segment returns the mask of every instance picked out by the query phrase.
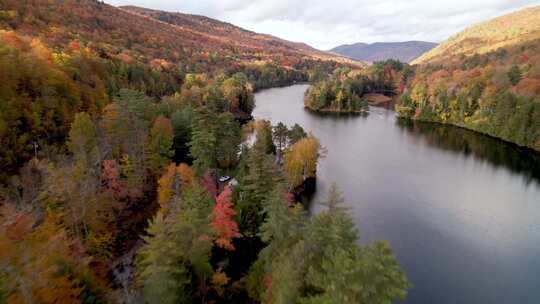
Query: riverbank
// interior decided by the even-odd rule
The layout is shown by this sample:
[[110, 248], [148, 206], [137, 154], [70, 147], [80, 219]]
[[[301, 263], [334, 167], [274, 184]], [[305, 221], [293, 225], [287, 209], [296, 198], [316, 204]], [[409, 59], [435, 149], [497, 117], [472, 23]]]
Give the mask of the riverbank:
[[[540, 291], [535, 285], [538, 268], [540, 261], [533, 245], [538, 241], [539, 232], [536, 228], [540, 212], [540, 206], [537, 202], [540, 192], [539, 160], [526, 150], [482, 134], [453, 126], [408, 120], [403, 124], [396, 120], [396, 112], [373, 106], [368, 116], [323, 114], [305, 110], [302, 104], [307, 85], [262, 91], [255, 96], [256, 106], [253, 114], [256, 119], [268, 119], [274, 123], [281, 122], [289, 126], [298, 123], [318, 137], [328, 152], [317, 168], [316, 190], [309, 206], [309, 214], [315, 214], [327, 208], [317, 203], [325, 201], [331, 184], [335, 182], [340, 186], [348, 202], [346, 206], [365, 243], [381, 239], [388, 240], [414, 286], [404, 303], [491, 303], [534, 302], [540, 295]], [[531, 263], [522, 263], [524, 258]], [[473, 293], [470, 286], [475, 286]]]
[[367, 110], [347, 110], [327, 109], [320, 109], [316, 110], [308, 106], [304, 106], [305, 109], [309, 111], [314, 113], [327, 114], [336, 114], [334, 115], [349, 114], [357, 115], [366, 114], [370, 112]]
[[[480, 122], [458, 123], [448, 120], [444, 121], [439, 119], [432, 119], [428, 117], [422, 117], [422, 115], [416, 115], [418, 114], [411, 115], [409, 111], [403, 111], [397, 103], [395, 106], [395, 111], [400, 119], [423, 122], [432, 123], [443, 125], [449, 125], [455, 127], [464, 129], [475, 132], [482, 135], [497, 139], [523, 149], [527, 149], [535, 153], [540, 153], [540, 140], [533, 145], [521, 144], [514, 140], [508, 136], [501, 136], [500, 132], [490, 131], [490, 126], [485, 123], [485, 121]], [[484, 122], [484, 125], [480, 124]]]

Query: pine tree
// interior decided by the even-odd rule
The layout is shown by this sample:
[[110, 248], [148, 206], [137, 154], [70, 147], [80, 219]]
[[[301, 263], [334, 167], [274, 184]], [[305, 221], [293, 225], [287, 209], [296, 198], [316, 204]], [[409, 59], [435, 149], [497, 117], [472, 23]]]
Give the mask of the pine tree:
[[290, 130], [288, 134], [289, 141], [291, 145], [296, 143], [297, 142], [301, 139], [307, 136], [307, 134], [301, 126], [297, 124], [295, 124]]
[[184, 189], [182, 210], [173, 216], [173, 224], [172, 228], [173, 234], [173, 239], [178, 245], [184, 253], [183, 263], [188, 263], [193, 271], [194, 276], [193, 280], [199, 287], [199, 293], [205, 294], [207, 281], [211, 276], [213, 270], [210, 262], [212, 246], [214, 237], [211, 225], [212, 208], [214, 207], [214, 202], [206, 190], [196, 182], [192, 182], [188, 187]]
[[184, 105], [181, 109], [174, 111], [171, 116], [171, 120], [174, 132], [173, 147], [174, 152], [175, 150], [174, 159], [175, 162], [187, 162], [189, 159], [189, 143], [191, 140], [192, 132], [192, 128], [194, 124], [195, 116], [195, 111], [192, 107], [188, 105]]
[[275, 143], [276, 141], [277, 145], [277, 151], [280, 156], [287, 145], [287, 136], [289, 131], [286, 125], [285, 125], [281, 122], [280, 122], [274, 127], [273, 128], [273, 138]]
[[217, 115], [212, 112], [205, 110], [201, 110], [198, 114], [193, 127], [192, 137], [189, 144], [190, 148], [190, 155], [194, 160], [193, 164], [196, 171], [200, 174], [207, 170], [212, 170], [217, 168], [219, 148], [217, 133], [217, 129], [219, 128]]
[[518, 84], [521, 80], [522, 78], [522, 74], [520, 69], [517, 65], [513, 65], [508, 73], [508, 77], [510, 81], [514, 86]]
[[188, 276], [189, 274], [183, 263], [181, 263], [182, 258], [185, 253], [171, 237], [171, 233], [165, 220], [162, 213], [158, 213], [149, 226], [147, 232], [149, 236], [143, 237], [145, 244], [140, 250], [138, 255], [137, 266], [138, 276], [141, 281], [143, 288], [143, 294], [147, 303], [189, 303], [190, 293], [187, 287], [190, 281]]
[[269, 244], [269, 248], [281, 248], [286, 247], [285, 243], [290, 240], [295, 233], [300, 231], [304, 220], [303, 208], [299, 204], [292, 208], [290, 208], [287, 200], [286, 199], [286, 192], [283, 185], [277, 184], [275, 188], [264, 202], [263, 213], [265, 217], [264, 221], [260, 228], [261, 240]]
[[218, 116], [219, 125], [216, 136], [218, 144], [218, 151], [217, 160], [220, 168], [230, 168], [237, 164], [238, 157], [238, 153], [241, 141], [241, 136], [240, 127], [238, 123], [230, 113], [223, 113]]
[[407, 293], [406, 291], [410, 286], [404, 274], [400, 269], [388, 244], [384, 242], [379, 242], [373, 245], [360, 249], [356, 248], [349, 250], [338, 248], [328, 254], [321, 264], [321, 271], [317, 272], [310, 268], [307, 275], [306, 280], [313, 290], [318, 291], [302, 299], [301, 303], [330, 303], [369, 303], [380, 304], [391, 303], [397, 300], [403, 300]]
[[274, 144], [273, 138], [272, 127], [270, 122], [266, 120], [262, 120], [257, 122], [257, 136], [256, 141], [254, 145], [259, 147], [265, 154], [273, 154], [276, 152], [276, 148]]
[[240, 227], [246, 236], [254, 236], [257, 232], [263, 218], [260, 212], [263, 202], [268, 196], [272, 190], [274, 185], [274, 176], [278, 175], [273, 164], [273, 157], [265, 153], [266, 149], [266, 145], [257, 139], [256, 143], [249, 151], [246, 161], [247, 167], [247, 173], [243, 176], [239, 177], [239, 185], [235, 188], [237, 200], [236, 205]]
[[327, 202], [328, 210], [315, 216], [307, 229], [306, 243], [308, 250], [309, 268], [307, 272], [305, 284], [310, 291], [304, 295], [302, 303], [335, 303], [352, 302], [389, 303], [399, 299], [403, 299], [409, 286], [407, 279], [399, 267], [388, 245], [384, 243], [379, 243], [369, 247], [357, 247], [358, 235], [351, 218], [342, 206], [344, 201], [336, 186], [333, 184]]
[[[260, 236], [263, 241], [268, 244], [259, 254], [257, 261], [252, 266], [246, 281], [249, 295], [265, 303], [293, 303], [300, 293], [302, 282], [302, 273], [301, 261], [293, 257], [293, 252], [298, 243], [302, 241], [307, 218], [302, 206], [298, 204], [291, 208], [286, 198], [285, 186], [278, 183], [265, 201], [263, 210], [264, 220], [260, 228]], [[302, 253], [294, 256], [299, 258]], [[301, 263], [296, 266], [296, 262]]]
[[330, 187], [327, 200], [320, 203], [322, 205], [327, 207], [329, 211], [333, 211], [341, 209], [345, 208], [343, 206], [345, 202], [345, 200], [342, 194], [343, 193], [340, 193], [338, 189], [337, 184], [333, 183], [332, 183], [331, 187]]
[[149, 142], [148, 146], [150, 165], [154, 172], [160, 171], [170, 160], [174, 153], [172, 149], [173, 145], [173, 128], [170, 120], [162, 116], [156, 117], [156, 119], [150, 131]]
[[[377, 243], [371, 246], [361, 247], [357, 246], [358, 236], [351, 218], [342, 206], [344, 200], [334, 185], [326, 202], [329, 209], [301, 222], [293, 213], [287, 214], [278, 202], [283, 200], [275, 192], [266, 208], [267, 217], [262, 227], [262, 237], [271, 244], [260, 252], [259, 258], [250, 271], [247, 282], [250, 295], [264, 303], [389, 303], [405, 297], [409, 283], [397, 263], [387, 243]], [[259, 288], [263, 283], [266, 288]]]

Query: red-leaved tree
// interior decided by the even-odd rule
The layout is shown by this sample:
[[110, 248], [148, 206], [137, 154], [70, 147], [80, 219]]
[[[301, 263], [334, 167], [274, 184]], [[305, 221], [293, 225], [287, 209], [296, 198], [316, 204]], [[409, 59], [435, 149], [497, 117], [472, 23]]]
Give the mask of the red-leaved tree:
[[229, 250], [235, 250], [235, 249], [232, 243], [232, 239], [242, 237], [238, 229], [238, 225], [234, 218], [236, 213], [231, 202], [231, 189], [227, 186], [221, 194], [216, 199], [216, 204], [213, 210], [213, 214], [212, 227], [217, 236], [215, 242], [217, 246]]

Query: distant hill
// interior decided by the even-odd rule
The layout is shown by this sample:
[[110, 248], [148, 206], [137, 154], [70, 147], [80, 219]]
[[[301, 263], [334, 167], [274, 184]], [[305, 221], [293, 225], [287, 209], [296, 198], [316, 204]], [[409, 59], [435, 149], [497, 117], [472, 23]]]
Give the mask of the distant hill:
[[341, 45], [330, 50], [330, 52], [346, 56], [350, 58], [369, 62], [380, 61], [388, 59], [396, 59], [405, 62], [409, 62], [438, 45], [435, 43], [419, 41], [408, 41], [406, 42], [379, 42], [370, 44], [362, 43], [358, 43], [347, 45]]
[[409, 81], [408, 88], [400, 98], [395, 108], [400, 116], [419, 120], [451, 124], [470, 129], [526, 147], [540, 151], [540, 7], [525, 9], [475, 25], [452, 37], [413, 62], [414, 76]]
[[515, 45], [540, 38], [540, 5], [495, 18], [485, 22], [474, 25], [453, 36], [435, 48], [416, 59], [412, 63], [417, 64], [443, 60], [453, 56], [462, 54], [466, 55], [483, 54], [501, 48]]
[[163, 66], [174, 64], [189, 59], [191, 65], [195, 62], [205, 71], [237, 65], [270, 62], [283, 66], [293, 67], [306, 59], [313, 60], [348, 62], [353, 63], [352, 60], [333, 54], [317, 50], [305, 44], [290, 42], [273, 36], [255, 33], [221, 21], [201, 16], [177, 13], [171, 13], [129, 6], [118, 8], [96, 0], [71, 0], [59, 1], [37, 0], [29, 1], [3, 0], [0, 6], [0, 29], [14, 30], [19, 34], [38, 38], [51, 47], [58, 49], [64, 49], [66, 45], [74, 41], [99, 52], [104, 56], [145, 63], [158, 62]]
[[140, 16], [149, 17], [154, 19], [174, 26], [181, 31], [186, 31], [212, 40], [218, 43], [236, 47], [254, 52], [268, 53], [270, 51], [298, 53], [303, 55], [328, 59], [342, 60], [344, 58], [338, 58], [334, 55], [316, 49], [304, 43], [293, 42], [285, 40], [266, 34], [261, 34], [247, 30], [225, 22], [199, 15], [186, 14], [177, 12], [170, 12], [155, 10], [133, 6], [121, 6], [120, 9]]

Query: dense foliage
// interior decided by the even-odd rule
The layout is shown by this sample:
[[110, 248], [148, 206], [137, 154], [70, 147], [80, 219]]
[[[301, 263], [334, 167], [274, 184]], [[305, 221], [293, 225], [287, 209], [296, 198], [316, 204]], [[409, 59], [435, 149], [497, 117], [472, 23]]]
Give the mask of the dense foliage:
[[326, 210], [308, 219], [300, 206], [289, 207], [279, 184], [265, 202], [264, 210], [267, 217], [261, 227], [261, 238], [269, 244], [261, 252], [256, 262], [251, 268], [248, 278], [248, 290], [251, 296], [265, 303], [389, 303], [397, 299], [403, 299], [409, 285], [404, 275], [400, 270], [387, 244], [383, 242], [364, 247], [356, 245], [358, 237], [350, 217], [342, 205], [343, 201], [335, 187], [331, 188]]
[[453, 124], [484, 133], [524, 146], [540, 150], [540, 71], [538, 63], [540, 59], [540, 41], [537, 40], [514, 47], [500, 49], [481, 55], [455, 57], [447, 62], [439, 64], [429, 64], [417, 67], [416, 74], [408, 92], [401, 97], [396, 109], [401, 116], [421, 120]]
[[[225, 100], [222, 105], [238, 119], [248, 120], [254, 106], [250, 91], [309, 80], [313, 70], [322, 73], [338, 68], [339, 62], [354, 64], [312, 49], [304, 45], [256, 34], [231, 25], [204, 17], [139, 9], [132, 7], [119, 9], [97, 0], [35, 1], [2, 0], [0, 4], [0, 101], [0, 141], [5, 148], [0, 150], [0, 180], [4, 180], [38, 151], [63, 148], [69, 125], [77, 112], [84, 111], [94, 117], [99, 116], [103, 110], [118, 94], [121, 89], [137, 90], [157, 100], [181, 91], [184, 98], [196, 103], [219, 90]], [[187, 148], [178, 146], [180, 138], [188, 136], [188, 132], [175, 137], [175, 160], [188, 155]], [[179, 127], [178, 123], [188, 123], [189, 116], [187, 110], [175, 116], [173, 127]]]
[[[272, 126], [267, 120], [255, 123], [255, 141], [252, 146], [243, 145], [238, 114], [253, 109], [253, 95], [250, 83], [242, 73], [225, 75], [210, 79], [201, 74], [187, 74], [178, 92], [157, 102], [140, 91], [124, 89], [94, 112], [76, 108], [65, 132], [65, 145], [58, 139], [60, 150], [38, 146], [32, 159], [0, 189], [1, 206], [0, 255], [3, 301], [71, 302], [96, 303], [138, 300], [165, 303], [244, 299], [267, 302], [271, 299], [252, 291], [264, 289], [268, 281], [259, 281], [253, 273], [261, 263], [279, 263], [287, 252], [296, 259], [302, 254], [303, 239], [314, 247], [319, 236], [304, 233], [319, 226], [340, 230], [341, 222], [348, 222], [343, 233], [351, 236], [347, 244], [327, 242], [325, 254], [307, 258], [302, 265], [306, 275], [304, 283], [291, 281], [286, 273], [276, 291], [298, 293], [298, 300], [315, 301], [320, 297], [349, 297], [388, 300], [402, 298], [408, 285], [387, 245], [358, 247], [350, 219], [344, 212], [329, 212], [311, 219], [302, 215], [302, 207], [294, 199], [307, 179], [315, 178], [317, 165], [322, 149], [317, 139], [296, 125], [290, 128], [282, 124]], [[280, 259], [271, 260], [260, 249], [275, 247], [274, 240], [265, 236], [273, 214], [273, 204], [281, 204], [281, 216], [294, 216], [298, 230], [280, 231], [282, 237], [291, 240], [290, 247], [280, 247]], [[330, 271], [324, 267], [343, 267], [352, 263], [358, 272], [349, 278], [366, 285], [335, 295], [324, 289], [325, 281], [337, 282], [335, 277], [319, 276]], [[235, 176], [234, 183], [228, 185], [218, 182], [218, 177], [227, 172]], [[372, 285], [367, 281], [377, 275], [391, 276], [392, 280]], [[277, 273], [263, 275], [275, 282], [281, 281]], [[314, 290], [307, 293], [296, 289], [300, 283]], [[362, 272], [370, 267], [380, 268], [366, 276]], [[174, 160], [192, 162], [193, 166], [173, 163]], [[310, 265], [321, 268], [323, 272], [312, 272]]]
[[[112, 105], [108, 106], [117, 96], [121, 95], [121, 88], [141, 90], [154, 98], [148, 99], [149, 104], [161, 97], [166, 101], [155, 111], [163, 111], [166, 104], [170, 109], [181, 103], [188, 105], [176, 113], [171, 113], [172, 127], [186, 126], [191, 124], [191, 113], [196, 106], [208, 105], [220, 112], [228, 112], [238, 119], [249, 119], [254, 106], [253, 95], [253, 86], [244, 73], [222, 74], [211, 77], [204, 74], [185, 73], [181, 79], [168, 73], [147, 71], [135, 65], [127, 65], [113, 60], [101, 58], [89, 48], [72, 48], [65, 51], [54, 52], [38, 40], [22, 37], [13, 32], [0, 32], [0, 66], [2, 70], [0, 96], [0, 141], [4, 147], [0, 152], [0, 164], [3, 169], [0, 177], [4, 179], [37, 153], [45, 153], [51, 149], [62, 148], [66, 138], [69, 126], [77, 112], [84, 111], [95, 118], [101, 114], [114, 115], [116, 106]], [[176, 160], [186, 156], [188, 149], [180, 147], [180, 136], [185, 142], [190, 133], [177, 130], [175, 150], [178, 154]], [[117, 123], [131, 123], [125, 118]], [[141, 110], [134, 105], [133, 111]], [[159, 140], [151, 145], [160, 145]], [[170, 126], [161, 126], [162, 129]]]
[[[296, 301], [327, 302], [333, 298], [386, 302], [404, 297], [408, 284], [387, 245], [359, 246], [350, 217], [332, 204], [329, 211], [311, 219], [303, 214], [302, 207], [295, 202], [307, 180], [315, 179], [317, 164], [324, 151], [317, 139], [298, 126], [272, 125], [266, 121], [254, 123], [253, 145], [243, 136], [241, 125], [250, 120], [254, 104], [254, 90], [321, 78], [339, 66], [334, 57], [317, 52], [309, 47], [255, 34], [207, 18], [127, 8], [119, 9], [95, 0], [34, 1], [5, 0], [0, 2], [0, 169], [0, 303], [114, 303], [271, 302], [270, 293], [297, 293]], [[322, 240], [325, 251], [306, 256], [299, 270], [306, 279], [291, 281], [297, 274], [280, 274], [260, 265], [291, 265], [309, 249], [320, 246]], [[348, 267], [355, 267], [348, 279], [359, 284], [350, 289], [339, 277]], [[338, 294], [326, 288], [329, 281], [345, 288]], [[200, 33], [180, 29], [192, 23], [198, 24]], [[208, 28], [228, 34], [219, 39]], [[268, 287], [269, 278], [274, 286], [268, 294], [260, 292]], [[229, 181], [219, 180], [225, 174], [234, 177]], [[292, 229], [283, 229], [281, 220]]]
[[349, 112], [354, 113], [367, 111], [368, 107], [367, 100], [362, 98], [365, 82], [368, 80], [359, 72], [339, 69], [326, 79], [316, 83], [310, 87], [306, 94], [304, 103], [307, 108], [315, 111], [326, 112]]
[[376, 62], [367, 69], [359, 70], [353, 70], [346, 68], [341, 68], [334, 70], [333, 74], [328, 77], [313, 84], [307, 92], [304, 103], [307, 108], [316, 111], [323, 112], [354, 113], [368, 111], [368, 102], [376, 104], [380, 102], [381, 97], [386, 102], [402, 92], [407, 82], [412, 75], [412, 70], [408, 65], [391, 59], [386, 61]]

